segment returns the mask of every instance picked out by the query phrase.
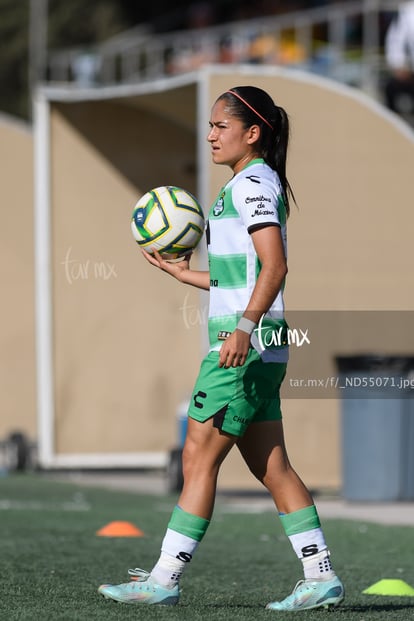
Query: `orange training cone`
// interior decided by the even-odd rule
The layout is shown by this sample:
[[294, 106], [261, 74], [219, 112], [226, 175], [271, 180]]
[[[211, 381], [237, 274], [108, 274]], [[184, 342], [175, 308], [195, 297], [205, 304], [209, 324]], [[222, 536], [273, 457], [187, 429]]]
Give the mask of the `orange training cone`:
[[140, 537], [144, 536], [143, 531], [131, 523], [124, 521], [114, 521], [109, 523], [97, 531], [96, 536], [115, 537]]

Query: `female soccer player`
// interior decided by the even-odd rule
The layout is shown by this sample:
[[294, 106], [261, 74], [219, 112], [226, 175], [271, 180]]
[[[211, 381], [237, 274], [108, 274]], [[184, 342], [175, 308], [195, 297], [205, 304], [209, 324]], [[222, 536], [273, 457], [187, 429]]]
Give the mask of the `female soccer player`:
[[220, 191], [209, 213], [206, 233], [208, 247], [209, 271], [191, 270], [188, 257], [179, 263], [168, 263], [157, 253], [143, 255], [151, 264], [186, 284], [210, 291], [209, 318], [208, 323], [210, 350], [202, 363], [189, 408], [187, 435], [183, 451], [183, 488], [163, 539], [160, 557], [150, 573], [139, 569], [129, 570], [131, 581], [118, 585], [103, 585], [98, 589], [104, 596], [120, 602], [173, 605], [179, 601], [179, 581], [185, 568], [191, 560], [209, 525], [213, 510], [219, 468], [235, 444], [252, 473], [270, 491], [287, 536], [303, 565], [304, 577], [284, 600], [268, 603], [267, 609], [291, 611], [338, 605], [344, 598], [344, 587], [333, 570], [318, 515], [309, 491], [290, 464], [284, 442], [279, 391], [286, 372], [288, 348], [281, 339], [272, 338], [272, 334], [282, 334], [285, 329], [283, 295], [286, 273], [286, 220], [289, 214], [289, 197], [292, 193], [286, 176], [286, 162], [289, 132], [288, 118], [284, 109], [276, 105], [266, 91], [250, 86], [233, 87], [218, 97], [212, 109], [208, 137], [214, 163], [230, 166], [233, 176]]

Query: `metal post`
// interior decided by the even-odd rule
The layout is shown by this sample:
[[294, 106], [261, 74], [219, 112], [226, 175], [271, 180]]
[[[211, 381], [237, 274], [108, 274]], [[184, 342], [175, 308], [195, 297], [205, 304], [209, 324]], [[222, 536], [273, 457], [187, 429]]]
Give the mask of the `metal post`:
[[368, 94], [377, 97], [379, 86], [378, 64], [379, 44], [379, 16], [380, 4], [379, 0], [365, 0], [363, 6], [363, 54], [364, 64], [363, 68], [362, 89]]
[[48, 12], [48, 0], [30, 0], [29, 31], [29, 56], [28, 79], [29, 104], [30, 116], [32, 116], [32, 95], [38, 82], [44, 81], [46, 77], [47, 55]]

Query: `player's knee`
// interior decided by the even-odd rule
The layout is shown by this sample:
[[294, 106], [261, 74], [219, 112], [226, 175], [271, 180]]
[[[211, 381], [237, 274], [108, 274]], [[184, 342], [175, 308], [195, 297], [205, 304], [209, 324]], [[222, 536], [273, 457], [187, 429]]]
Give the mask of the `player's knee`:
[[195, 442], [187, 441], [184, 447], [182, 459], [182, 467], [184, 479], [188, 482], [189, 480], [216, 477], [218, 473], [221, 461], [221, 460], [216, 457], [213, 451], [210, 451], [200, 446]]

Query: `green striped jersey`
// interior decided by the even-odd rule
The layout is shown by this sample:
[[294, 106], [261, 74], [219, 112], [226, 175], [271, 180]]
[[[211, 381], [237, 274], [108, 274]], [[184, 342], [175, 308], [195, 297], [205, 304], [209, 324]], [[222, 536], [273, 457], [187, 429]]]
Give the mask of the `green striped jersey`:
[[[207, 236], [210, 282], [210, 294], [208, 328], [209, 332], [210, 350], [219, 350], [226, 333], [234, 331], [240, 318], [247, 306], [260, 271], [260, 265], [250, 234], [256, 227], [266, 225], [280, 226], [285, 252], [287, 252], [286, 223], [286, 210], [283, 190], [277, 173], [261, 159], [255, 159], [231, 179], [222, 189], [209, 211], [207, 226]], [[285, 332], [283, 292], [283, 286], [268, 312], [262, 319], [251, 338], [251, 343], [261, 355], [264, 361], [287, 362], [288, 349], [282, 336]]]

